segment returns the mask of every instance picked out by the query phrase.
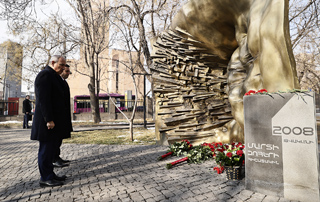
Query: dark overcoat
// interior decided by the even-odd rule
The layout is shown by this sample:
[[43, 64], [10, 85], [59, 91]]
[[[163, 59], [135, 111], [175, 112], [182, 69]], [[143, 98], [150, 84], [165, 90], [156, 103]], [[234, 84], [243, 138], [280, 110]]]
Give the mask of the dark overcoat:
[[[63, 139], [70, 137], [71, 128], [70, 130], [71, 121], [67, 116], [71, 116], [66, 103], [66, 99], [65, 85], [59, 74], [58, 75], [51, 67], [47, 66], [37, 76], [35, 80], [35, 88], [36, 102], [34, 118], [32, 126], [31, 135], [31, 140], [46, 141], [56, 140]], [[55, 127], [52, 129], [47, 129], [47, 122], [49, 122], [52, 121], [55, 123]]]
[[29, 99], [25, 99], [23, 102], [23, 113], [27, 113], [25, 112], [31, 113], [31, 103]]
[[63, 81], [65, 87], [65, 91], [64, 91], [66, 95], [65, 98], [66, 96], [66, 102], [68, 114], [68, 117], [67, 115], [68, 120], [67, 122], [69, 126], [70, 131], [73, 131], [72, 124], [71, 114], [70, 101], [70, 89], [68, 84], [66, 80], [64, 78]]

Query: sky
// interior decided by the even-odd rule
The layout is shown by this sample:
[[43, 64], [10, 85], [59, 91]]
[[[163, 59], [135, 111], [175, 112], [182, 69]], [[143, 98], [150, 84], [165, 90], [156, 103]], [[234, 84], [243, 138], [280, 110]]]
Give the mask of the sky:
[[4, 21], [0, 20], [0, 43], [3, 43], [4, 41], [11, 40], [16, 42], [18, 41], [17, 38], [14, 37], [8, 33], [8, 30], [6, 21]]

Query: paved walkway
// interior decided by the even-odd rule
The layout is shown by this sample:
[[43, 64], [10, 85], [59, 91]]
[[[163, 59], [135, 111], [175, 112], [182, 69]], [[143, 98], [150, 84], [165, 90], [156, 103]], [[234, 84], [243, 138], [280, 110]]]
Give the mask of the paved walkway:
[[200, 165], [190, 164], [184, 164], [169, 170], [165, 169], [165, 164], [179, 158], [172, 158], [162, 161], [156, 161], [157, 157], [166, 151], [167, 147], [154, 145], [150, 146], [143, 145], [139, 146], [127, 145], [90, 145], [62, 144], [62, 157], [73, 161], [69, 167], [54, 169], [57, 174], [64, 174], [68, 176], [64, 186], [49, 188], [39, 188], [39, 174], [37, 166], [37, 158], [38, 142], [29, 140], [30, 134], [30, 129], [25, 130], [19, 129], [0, 129], [0, 201], [67, 201], [132, 201], [136, 202], [145, 201], [149, 202], [158, 201], [188, 201], [192, 202], [205, 201], [238, 202], [242, 201], [257, 202], [283, 202], [288, 200], [252, 192], [244, 189], [244, 178], [240, 181], [227, 181], [225, 174], [219, 174], [213, 173], [214, 161], [208, 161]]

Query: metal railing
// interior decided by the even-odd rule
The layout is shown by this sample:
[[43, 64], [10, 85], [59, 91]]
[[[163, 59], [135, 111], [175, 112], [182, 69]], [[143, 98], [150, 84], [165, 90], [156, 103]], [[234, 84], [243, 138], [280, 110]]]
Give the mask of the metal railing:
[[[91, 112], [91, 107], [90, 100], [78, 100], [74, 102], [74, 113], [80, 113]], [[126, 100], [117, 100], [116, 102], [117, 108], [118, 106], [121, 111], [129, 112], [133, 112], [134, 100], [124, 101]], [[108, 100], [99, 100], [99, 109], [100, 113], [110, 112], [109, 111], [109, 104]], [[143, 104], [143, 100], [138, 100], [137, 103], [136, 112], [143, 112], [144, 109]], [[120, 111], [112, 104], [111, 108], [112, 107], [115, 107], [115, 111], [116, 113], [120, 113]]]
[[[91, 107], [90, 100], [79, 100], [74, 102], [74, 113], [78, 113], [91, 112]], [[100, 100], [99, 101], [99, 109], [100, 113], [107, 112], [109, 112], [109, 106], [108, 101]]]
[[0, 100], [0, 116], [5, 116], [10, 115], [8, 116], [14, 115], [18, 115], [19, 111], [19, 101], [14, 101]]
[[[116, 103], [117, 105], [120, 109], [122, 111], [132, 112], [133, 111], [134, 103], [136, 101], [132, 100], [130, 100], [124, 101], [126, 100], [121, 100]], [[143, 100], [138, 100], [137, 103], [136, 110], [134, 111], [139, 112], [143, 112], [144, 107], [143, 104]], [[116, 107], [116, 113], [119, 113], [119, 111]]]

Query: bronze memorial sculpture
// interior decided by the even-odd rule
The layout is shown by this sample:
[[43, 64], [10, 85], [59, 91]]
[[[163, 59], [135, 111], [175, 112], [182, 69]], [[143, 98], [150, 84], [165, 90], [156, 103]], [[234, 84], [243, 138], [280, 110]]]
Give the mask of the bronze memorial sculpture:
[[289, 32], [288, 11], [288, 0], [189, 0], [176, 15], [170, 28], [162, 33], [153, 45], [154, 66], [152, 70], [154, 82], [154, 91], [156, 99], [156, 131], [158, 140], [163, 143], [170, 143], [184, 139], [188, 139], [194, 144], [205, 142], [227, 142], [244, 140], [244, 132], [243, 95], [250, 90], [265, 89], [269, 92], [299, 88]]

